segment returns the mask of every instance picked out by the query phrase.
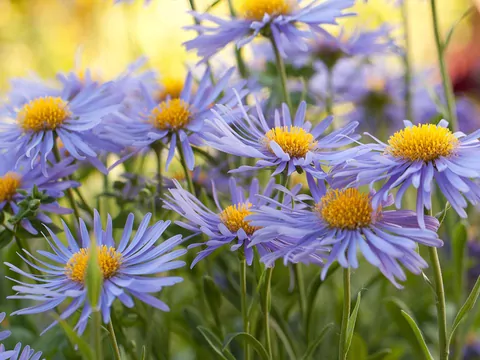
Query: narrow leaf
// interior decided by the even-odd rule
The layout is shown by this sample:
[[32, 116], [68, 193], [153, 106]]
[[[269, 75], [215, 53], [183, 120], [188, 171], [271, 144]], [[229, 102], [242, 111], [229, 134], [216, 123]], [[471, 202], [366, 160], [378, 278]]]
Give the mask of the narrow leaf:
[[475, 6], [472, 5], [472, 6], [468, 8], [456, 22], [452, 25], [447, 34], [445, 40], [443, 47], [444, 51], [448, 46], [452, 37], [452, 36], [456, 29], [459, 24], [468, 16], [475, 10]]
[[392, 350], [390, 349], [383, 349], [379, 351], [369, 356], [368, 356], [367, 360], [382, 360], [388, 358], [386, 357], [392, 353]]
[[410, 326], [417, 340], [423, 351], [423, 352], [425, 359], [430, 360], [434, 360], [431, 354], [430, 353], [420, 329], [419, 328], [414, 319], [407, 313], [403, 310], [401, 310], [402, 316], [406, 319]]
[[468, 312], [472, 309], [475, 304], [477, 299], [480, 294], [480, 277], [478, 277], [476, 282], [471, 292], [463, 305], [456, 316], [454, 321], [449, 339], [449, 344], [450, 344], [454, 334], [456, 330]]
[[359, 309], [361, 300], [361, 292], [359, 292], [357, 298], [355, 306], [349, 318], [347, 326], [346, 343], [345, 348], [346, 346], [346, 352], [347, 354], [350, 347], [354, 332], [356, 321], [358, 314]]
[[236, 333], [228, 334], [224, 342], [223, 351], [225, 351], [232, 340], [236, 338], [240, 338], [240, 340], [247, 341], [255, 350], [262, 359], [267, 360], [269, 359], [268, 353], [261, 343], [255, 338], [251, 335], [247, 333], [243, 332], [238, 332]]
[[58, 322], [64, 331], [71, 343], [73, 347], [77, 347], [84, 357], [90, 360], [94, 360], [94, 355], [91, 349], [89, 344], [77, 334], [69, 324], [56, 313], [52, 313], [52, 317]]
[[307, 349], [303, 357], [302, 356], [302, 360], [306, 360], [312, 357], [314, 354], [316, 350], [323, 340], [325, 336], [335, 324], [331, 323], [325, 326], [320, 333], [315, 342], [312, 343]]
[[235, 359], [231, 353], [227, 350], [223, 350], [223, 345], [219, 338], [211, 331], [208, 329], [202, 326], [198, 326], [197, 328], [201, 333], [207, 342], [210, 346], [222, 359], [231, 360], [235, 360]]
[[458, 223], [455, 227], [453, 231], [452, 242], [452, 250], [453, 256], [454, 268], [455, 282], [454, 280], [455, 291], [454, 293], [456, 297], [457, 303], [459, 304], [463, 301], [464, 283], [464, 278], [465, 256], [467, 240], [467, 231], [465, 225], [462, 223]]

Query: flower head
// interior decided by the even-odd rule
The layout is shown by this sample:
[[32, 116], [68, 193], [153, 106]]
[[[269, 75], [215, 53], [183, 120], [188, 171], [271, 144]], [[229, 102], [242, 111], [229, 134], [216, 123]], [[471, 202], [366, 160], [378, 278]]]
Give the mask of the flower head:
[[26, 157], [30, 159], [32, 166], [39, 160], [45, 177], [47, 173], [47, 159], [54, 149], [56, 137], [60, 139], [68, 153], [77, 160], [88, 160], [105, 173], [107, 169], [98, 161], [97, 157], [103, 143], [98, 137], [97, 132], [104, 117], [118, 109], [123, 99], [123, 94], [111, 90], [115, 83], [107, 83], [100, 86], [93, 82], [79, 90], [76, 84], [68, 82], [62, 84], [62, 88], [53, 87], [49, 85], [30, 81], [17, 80], [9, 97], [11, 101], [6, 106], [0, 119], [0, 146], [19, 159]]
[[431, 196], [435, 183], [447, 200], [461, 217], [467, 217], [465, 210], [467, 203], [466, 199], [475, 205], [480, 199], [480, 187], [474, 180], [480, 178], [480, 165], [476, 159], [480, 156], [480, 143], [477, 139], [480, 135], [480, 130], [467, 135], [460, 132], [452, 133], [447, 127], [449, 123], [442, 119], [438, 125], [428, 124], [413, 125], [410, 121], [405, 121], [406, 127], [392, 135], [387, 144], [377, 140], [377, 144], [366, 145], [371, 151], [336, 168], [332, 173], [333, 182], [335, 186], [373, 184], [377, 182], [383, 183], [373, 199], [374, 205], [386, 200], [393, 188], [399, 187], [395, 202], [397, 207], [401, 206], [402, 198], [406, 190], [412, 185], [417, 190], [417, 213], [419, 225], [425, 229], [424, 208], [431, 209]]
[[[166, 93], [160, 96], [155, 92], [150, 92], [143, 86], [143, 101], [137, 101], [127, 114], [117, 114], [115, 121], [108, 125], [108, 131], [126, 146], [132, 145], [141, 148], [148, 146], [158, 141], [169, 145], [169, 152], [167, 158], [167, 168], [173, 158], [177, 144], [182, 147], [189, 169], [193, 171], [194, 163], [192, 144], [200, 144], [198, 135], [203, 129], [205, 119], [215, 104], [233, 105], [235, 98], [233, 88], [227, 89], [227, 85], [234, 70], [230, 69], [216, 84], [212, 83], [209, 70], [205, 72], [197, 89], [193, 88], [193, 74], [188, 73], [179, 96], [176, 97], [178, 89], [174, 89], [175, 93]], [[245, 96], [244, 82], [239, 82], [235, 87]]]
[[41, 356], [42, 356], [42, 352], [37, 352], [29, 346], [25, 346], [22, 351], [22, 344], [18, 342], [13, 350], [6, 350], [3, 344], [0, 344], [0, 360], [8, 360], [6, 359], [15, 360], [40, 360]]
[[[272, 122], [267, 122], [258, 102], [256, 108], [257, 116], [250, 115], [238, 100], [244, 115], [241, 120], [235, 121], [230, 109], [222, 108], [223, 112], [213, 111], [215, 118], [209, 122], [209, 132], [203, 135], [209, 146], [232, 155], [261, 159], [253, 166], [242, 166], [238, 169], [232, 171], [254, 170], [264, 168], [276, 168], [272, 175], [273, 176], [287, 170], [289, 175], [296, 171], [309, 173], [316, 177], [320, 178], [325, 176], [323, 170], [315, 164], [319, 162], [334, 163], [352, 156], [352, 150], [346, 150], [335, 152], [329, 152], [324, 150], [340, 148], [353, 142], [358, 137], [353, 133], [358, 124], [351, 123], [322, 137], [325, 131], [333, 121], [332, 117], [327, 118], [312, 128], [312, 124], [305, 119], [306, 111], [306, 103], [302, 101], [293, 120], [287, 106], [283, 103], [282, 112], [276, 111]], [[268, 124], [273, 122], [273, 126]]]
[[[11, 332], [6, 330], [2, 331], [0, 331], [0, 341], [2, 341], [9, 337], [11, 334]], [[7, 315], [3, 312], [4, 313], [0, 313], [0, 324], [2, 323], [6, 316]]]
[[[210, 239], [206, 242], [193, 244], [189, 247], [206, 246], [197, 256], [193, 262], [192, 267], [201, 260], [222, 246], [231, 244], [231, 250], [234, 251], [243, 248], [247, 262], [250, 266], [253, 260], [253, 249], [247, 246], [254, 240], [258, 228], [253, 226], [246, 218], [257, 210], [260, 206], [275, 202], [269, 199], [272, 195], [275, 188], [274, 181], [270, 181], [261, 193], [258, 179], [253, 179], [247, 193], [236, 182], [232, 177], [230, 185], [231, 202], [223, 208], [218, 201], [218, 196], [214, 189], [214, 196], [216, 200], [217, 210], [213, 211], [208, 208], [198, 199], [176, 183], [177, 187], [169, 190], [170, 194], [165, 201], [166, 207], [178, 213], [185, 218], [186, 222], [177, 222], [177, 224], [192, 232], [196, 235], [202, 233]], [[256, 248], [263, 255], [273, 250], [267, 241]], [[285, 202], [290, 201], [291, 197], [286, 197]], [[294, 191], [298, 192], [298, 188]]]
[[[301, 6], [301, 0], [244, 0], [241, 5], [238, 18], [228, 19], [222, 19], [207, 13], [203, 14], [192, 12], [193, 16], [198, 20], [204, 22], [210, 22], [214, 24], [189, 26], [189, 29], [197, 30], [200, 34], [196, 38], [185, 43], [187, 50], [196, 49], [199, 56], [206, 60], [221, 50], [229, 43], [234, 42], [239, 48], [249, 43], [258, 35], [263, 35], [272, 38], [282, 55], [285, 56], [284, 45], [285, 40], [302, 50], [307, 50], [307, 39], [311, 39], [313, 33], [325, 33], [322, 25], [336, 23], [337, 18], [348, 16], [344, 11], [353, 6], [354, 0], [330, 0], [322, 1], [314, 0], [309, 5]], [[305, 30], [298, 28], [305, 25]]]
[[275, 244], [277, 241], [282, 243], [282, 249], [262, 258], [268, 264], [281, 257], [286, 262], [311, 262], [311, 254], [323, 254], [326, 260], [322, 275], [322, 279], [326, 276], [329, 266], [336, 260], [344, 268], [358, 268], [357, 250], [360, 250], [368, 262], [377, 267], [395, 286], [401, 287], [396, 280], [404, 281], [406, 276], [400, 264], [417, 275], [428, 265], [416, 252], [417, 244], [439, 247], [443, 244], [436, 234], [439, 224], [435, 217], [425, 217], [426, 229], [417, 226], [415, 212], [406, 210], [390, 211], [383, 209], [393, 203], [391, 197], [377, 205], [372, 202], [372, 195], [360, 192], [357, 188], [335, 189], [325, 190], [324, 185], [315, 184], [313, 178], [309, 176], [309, 183], [313, 198], [304, 198], [308, 204], [295, 210], [285, 207], [278, 209], [264, 207], [248, 218], [253, 226], [261, 227], [255, 240], [251, 245], [260, 244], [268, 239]]
[[9, 211], [14, 215], [18, 215], [20, 208], [19, 203], [26, 198], [24, 191], [30, 193], [35, 186], [41, 191], [45, 191], [46, 195], [52, 198], [52, 202], [40, 205], [35, 219], [30, 219], [24, 218], [19, 224], [30, 233], [34, 235], [38, 234], [38, 230], [32, 223], [33, 220], [47, 224], [52, 222], [47, 213], [60, 214], [69, 214], [74, 211], [60, 206], [56, 201], [64, 195], [63, 191], [69, 188], [78, 187], [79, 183], [69, 180], [61, 180], [72, 174], [79, 167], [72, 164], [74, 158], [68, 157], [58, 163], [54, 164], [48, 168], [48, 176], [44, 176], [39, 162], [37, 161], [32, 168], [30, 162], [24, 159], [17, 162], [11, 155], [0, 155], [0, 211]]
[[[147, 214], [140, 224], [134, 236], [130, 240], [134, 219], [133, 213], [129, 215], [120, 242], [116, 243], [113, 237], [112, 219], [108, 216], [107, 227], [103, 229], [99, 214], [95, 210], [93, 235], [97, 245], [98, 263], [103, 276], [103, 285], [98, 304], [105, 323], [109, 322], [112, 303], [117, 298], [127, 307], [134, 307], [134, 297], [160, 310], [169, 311], [168, 305], [150, 294], [160, 291], [164, 287], [173, 285], [182, 281], [181, 277], [164, 275], [166, 271], [183, 267], [185, 263], [176, 259], [186, 253], [184, 249], [172, 250], [183, 241], [180, 235], [173, 236], [159, 245], [155, 245], [171, 222], [160, 221], [149, 227], [151, 214]], [[13, 280], [18, 284], [13, 287], [17, 294], [9, 298], [22, 299], [33, 299], [41, 303], [15, 312], [12, 314], [33, 314], [48, 311], [56, 307], [71, 297], [71, 303], [60, 316], [65, 320], [78, 310], [82, 311], [75, 329], [81, 334], [85, 330], [92, 308], [88, 301], [85, 280], [91, 244], [90, 235], [84, 222], [80, 219], [80, 246], [64, 222], [63, 223], [68, 245], [63, 245], [59, 238], [47, 227], [52, 240], [51, 246], [54, 253], [41, 253], [48, 259], [55, 262], [55, 264], [39, 260], [24, 249], [25, 255], [43, 266], [34, 266], [42, 273], [50, 276], [27, 274], [14, 265], [7, 263], [10, 269], [35, 281], [35, 284]], [[32, 264], [30, 260], [20, 255], [25, 262]], [[44, 332], [56, 324], [54, 321]]]

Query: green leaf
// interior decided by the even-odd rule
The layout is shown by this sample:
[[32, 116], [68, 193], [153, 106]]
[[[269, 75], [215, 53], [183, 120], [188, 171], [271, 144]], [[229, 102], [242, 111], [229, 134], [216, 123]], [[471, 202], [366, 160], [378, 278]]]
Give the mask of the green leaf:
[[79, 351], [81, 352], [84, 357], [90, 360], [94, 360], [94, 355], [90, 347], [90, 345], [77, 334], [70, 325], [57, 314], [55, 313], [51, 313], [54, 318], [60, 325], [69, 339], [73, 347], [78, 346]]
[[382, 360], [392, 353], [392, 350], [390, 349], [383, 349], [379, 351], [369, 356], [368, 356], [367, 360]]
[[347, 326], [346, 343], [345, 347], [346, 349], [346, 353], [348, 353], [350, 347], [354, 332], [356, 321], [358, 314], [359, 309], [361, 300], [361, 292], [359, 292], [357, 298], [355, 306], [349, 318]]
[[146, 352], [147, 354], [146, 346], [143, 346], [142, 349], [141, 358], [142, 360], [146, 360]]
[[476, 9], [473, 5], [468, 8], [456, 22], [452, 25], [447, 34], [443, 46], [443, 50], [445, 50], [448, 46], [452, 37], [452, 36], [456, 29], [459, 24]]
[[366, 344], [364, 340], [357, 334], [355, 334], [351, 342], [351, 349], [347, 357], [348, 360], [366, 360], [368, 355], [368, 349]]
[[452, 248], [454, 267], [454, 271], [455, 279], [454, 283], [455, 289], [454, 293], [456, 297], [457, 303], [460, 304], [463, 299], [464, 278], [465, 258], [467, 239], [467, 231], [465, 225], [462, 223], [458, 223], [455, 227], [453, 231], [452, 242]]
[[325, 336], [335, 324], [331, 323], [325, 326], [320, 333], [315, 342], [311, 343], [309, 347], [307, 349], [303, 357], [302, 356], [302, 360], [306, 360], [310, 358], [314, 354], [316, 350], [323, 340]]
[[103, 274], [99, 264], [98, 255], [99, 257], [97, 245], [94, 237], [92, 237], [90, 246], [88, 262], [87, 268], [86, 281], [87, 297], [89, 302], [91, 306], [94, 311], [98, 311], [98, 303], [100, 298], [103, 282]]
[[278, 338], [284, 346], [285, 349], [287, 353], [289, 359], [296, 359], [297, 357], [295, 353], [295, 351], [293, 347], [293, 343], [292, 345], [289, 340], [290, 340], [284, 330], [278, 323], [278, 322], [272, 319], [271, 320], [271, 326], [275, 331], [278, 337]]
[[417, 340], [415, 335], [412, 333], [411, 328], [409, 323], [400, 311], [404, 308], [406, 311], [410, 311], [407, 306], [407, 305], [397, 298], [392, 297], [385, 300], [385, 305], [393, 321], [391, 322], [395, 323], [403, 337], [408, 341], [416, 357], [420, 359], [423, 358], [423, 351]]
[[222, 303], [222, 294], [214, 280], [209, 276], [207, 275], [203, 277], [203, 287], [206, 299], [209, 305], [212, 312], [217, 312], [220, 310]]
[[211, 331], [208, 329], [202, 326], [198, 326], [197, 328], [201, 333], [207, 342], [214, 351], [223, 359], [231, 360], [235, 360], [234, 356], [227, 350], [223, 350], [223, 345], [219, 338]]
[[467, 314], [475, 305], [476, 301], [480, 294], [480, 275], [477, 279], [475, 284], [471, 292], [463, 305], [456, 316], [454, 320], [451, 332], [449, 338], [448, 344], [450, 344], [454, 334], [456, 330], [464, 318]]
[[243, 332], [238, 332], [236, 333], [228, 334], [224, 342], [223, 350], [225, 351], [232, 340], [236, 338], [240, 338], [240, 339], [249, 343], [262, 359], [267, 360], [269, 359], [269, 356], [266, 350], [260, 342], [250, 334]]
[[1, 249], [10, 244], [14, 237], [14, 232], [2, 225], [0, 225], [0, 249]]
[[423, 352], [424, 358], [430, 360], [434, 360], [425, 342], [424, 338], [420, 329], [413, 318], [406, 312], [403, 310], [401, 310], [401, 313], [405, 319], [406, 319], [416, 338]]

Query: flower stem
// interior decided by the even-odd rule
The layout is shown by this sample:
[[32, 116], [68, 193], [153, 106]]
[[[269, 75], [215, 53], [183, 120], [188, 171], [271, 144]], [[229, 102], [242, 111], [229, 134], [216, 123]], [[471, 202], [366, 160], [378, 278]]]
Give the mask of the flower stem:
[[430, 0], [433, 23], [438, 60], [441, 74], [442, 82], [447, 109], [448, 120], [454, 132], [458, 130], [458, 121], [456, 113], [455, 98], [452, 85], [451, 80], [447, 71], [445, 60], [445, 45], [441, 39], [439, 25], [435, 0]]
[[341, 328], [340, 336], [339, 349], [339, 360], [347, 360], [348, 349], [346, 348], [347, 336], [347, 329], [350, 315], [351, 303], [351, 294], [350, 273], [350, 269], [346, 267], [343, 271], [344, 298], [343, 303], [343, 308]]
[[265, 291], [264, 298], [264, 320], [266, 349], [270, 359], [272, 359], [272, 347], [271, 343], [270, 322], [269, 317], [270, 313], [271, 303], [271, 282], [274, 268], [273, 266], [266, 269]]
[[195, 190], [191, 176], [190, 172], [187, 165], [183, 149], [182, 148], [180, 141], [177, 146], [177, 149], [179, 153], [181, 162], [184, 171], [186, 182], [187, 180], [188, 188], [191, 194], [195, 195]]
[[102, 336], [101, 331], [102, 333], [101, 313], [98, 311], [94, 311], [92, 315], [93, 317], [93, 325], [92, 334], [95, 352], [95, 358], [99, 360], [103, 360], [103, 356], [102, 355], [103, 351], [102, 344]]
[[118, 344], [115, 333], [114, 328], [112, 323], [112, 319], [110, 319], [110, 321], [108, 325], [108, 328], [112, 344], [113, 350], [114, 348], [115, 358], [117, 360], [121, 360], [121, 356]]
[[329, 68], [328, 68], [326, 76], [327, 76], [327, 91], [325, 104], [325, 108], [328, 116], [334, 115], [333, 114], [333, 106], [334, 96], [333, 75], [333, 69]]
[[447, 329], [446, 306], [445, 296], [442, 273], [441, 267], [438, 255], [437, 249], [433, 247], [429, 247], [429, 251], [431, 262], [432, 269], [434, 274], [434, 278], [436, 297], [437, 319], [438, 326], [439, 348], [440, 360], [447, 360], [449, 356], [449, 349], [447, 341]]
[[[247, 296], [247, 267], [246, 260], [243, 254], [240, 257], [240, 273], [241, 307], [243, 323], [243, 328], [244, 332], [248, 334], [250, 331], [250, 327], [248, 315]], [[249, 360], [250, 358], [248, 342], [246, 340], [244, 343], [244, 359]]]
[[[247, 68], [243, 59], [242, 53], [242, 49], [237, 47], [235, 47], [235, 54], [237, 65], [238, 70], [242, 78], [247, 78], [248, 76]], [[233, 1], [232, 0], [228, 0], [228, 5], [230, 13], [232, 17], [236, 17], [236, 13], [235, 9], [233, 5]]]
[[275, 55], [276, 61], [278, 68], [277, 70], [279, 71], [282, 88], [283, 95], [285, 103], [287, 104], [290, 109], [292, 105], [289, 92], [288, 90], [287, 81], [287, 77], [286, 70], [284, 62], [274, 38], [270, 37], [271, 42]]
[[[305, 285], [304, 276], [301, 263], [293, 264], [293, 267], [297, 288], [299, 303], [300, 308], [301, 318], [303, 322], [305, 331], [307, 332], [306, 322], [306, 308], [307, 306]], [[305, 338], [308, 338], [307, 334]]]
[[158, 147], [160, 148], [154, 148], [154, 151], [156, 155], [157, 163], [157, 182], [158, 180], [157, 189], [157, 195], [161, 200], [162, 196], [163, 184], [162, 163], [162, 147]]
[[412, 75], [412, 69], [410, 57], [410, 38], [408, 16], [408, 5], [407, 1], [403, 1], [401, 7], [401, 11], [404, 31], [405, 43], [405, 52], [403, 57], [404, 65], [404, 81], [405, 91], [404, 98], [406, 110], [405, 117], [406, 115], [406, 119], [413, 121], [412, 95], [411, 91]]
[[[66, 188], [66, 194], [71, 206], [74, 213], [76, 219], [73, 222], [75, 225], [80, 218], [80, 213], [73, 194], [72, 188], [68, 188], [67, 190]], [[53, 148], [53, 152], [57, 163], [61, 161], [61, 157], [60, 152], [56, 144]], [[69, 179], [69, 177], [66, 178]]]

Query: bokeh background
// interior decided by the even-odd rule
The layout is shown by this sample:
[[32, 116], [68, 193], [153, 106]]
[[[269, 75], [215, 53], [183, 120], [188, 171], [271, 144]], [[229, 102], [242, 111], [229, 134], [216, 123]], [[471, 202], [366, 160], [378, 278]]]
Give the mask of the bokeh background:
[[[143, 0], [112, 6], [113, 0], [0, 0], [0, 89], [6, 91], [11, 77], [25, 76], [32, 72], [37, 73], [43, 77], [53, 77], [57, 71], [67, 71], [73, 68], [80, 72], [86, 67], [91, 68], [93, 73], [105, 80], [116, 75], [135, 59], [146, 54], [152, 67], [162, 73], [171, 76], [181, 76], [185, 70], [185, 65], [192, 66], [196, 63], [195, 55], [186, 53], [181, 43], [195, 35], [192, 31], [182, 30], [184, 26], [192, 24], [193, 20], [187, 13], [189, 6], [188, 0], [153, 0], [149, 6], [144, 6]], [[412, 58], [417, 66], [428, 66], [435, 59], [429, 2], [422, 0], [408, 0], [412, 42]], [[355, 10], [361, 15], [345, 22], [347, 27], [373, 28], [384, 22], [399, 23], [400, 17], [399, 10], [385, 0], [370, 0], [367, 5], [360, 1]], [[440, 0], [440, 19], [442, 28], [446, 31], [472, 4], [472, 0]], [[452, 51], [469, 44], [473, 37], [473, 23], [480, 21], [476, 16], [471, 16], [456, 30]], [[205, 9], [215, 0], [197, 0], [197, 6], [200, 11]], [[227, 13], [226, 5], [221, 2], [213, 10], [217, 13]]]

